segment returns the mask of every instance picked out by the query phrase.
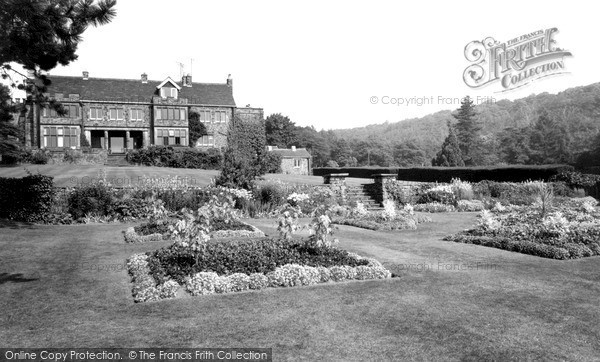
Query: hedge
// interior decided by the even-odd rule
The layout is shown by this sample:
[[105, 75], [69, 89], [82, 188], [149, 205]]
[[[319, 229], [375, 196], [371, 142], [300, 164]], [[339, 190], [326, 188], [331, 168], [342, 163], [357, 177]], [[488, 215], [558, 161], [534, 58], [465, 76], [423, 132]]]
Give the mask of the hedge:
[[32, 222], [41, 220], [46, 215], [50, 212], [54, 197], [55, 190], [52, 177], [41, 175], [31, 175], [21, 178], [0, 178], [0, 217], [20, 221]]
[[220, 151], [215, 149], [203, 150], [188, 147], [176, 146], [152, 146], [145, 149], [129, 150], [126, 156], [126, 160], [132, 164], [139, 164], [147, 166], [169, 167], [176, 168], [213, 169], [219, 169], [222, 162], [223, 157]]
[[372, 178], [372, 175], [382, 173], [397, 173], [399, 180], [423, 182], [438, 182], [447, 183], [452, 181], [452, 179], [460, 179], [464, 181], [475, 182], [486, 180], [502, 182], [523, 182], [529, 180], [538, 180], [547, 181], [553, 176], [563, 171], [571, 171], [575, 169], [571, 166], [567, 165], [516, 165], [512, 166], [489, 166], [467, 167], [431, 167], [397, 168], [391, 167], [387, 168], [375, 167], [368, 167], [316, 168], [312, 171], [314, 175], [321, 176], [332, 173], [348, 173], [349, 177], [362, 178]]
[[319, 168], [313, 168], [313, 176], [323, 176], [334, 173], [348, 173], [349, 177], [358, 178], [372, 178], [372, 175], [379, 174], [394, 174], [398, 173], [399, 167], [323, 167]]

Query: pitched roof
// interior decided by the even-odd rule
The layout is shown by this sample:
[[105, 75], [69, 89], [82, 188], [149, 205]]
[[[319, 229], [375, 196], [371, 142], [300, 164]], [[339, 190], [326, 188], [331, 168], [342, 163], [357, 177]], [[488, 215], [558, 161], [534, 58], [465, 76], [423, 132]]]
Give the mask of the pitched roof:
[[[148, 80], [147, 84], [139, 80], [103, 78], [89, 78], [85, 81], [82, 77], [60, 76], [52, 76], [48, 78], [53, 82], [48, 88], [49, 94], [62, 93], [66, 98], [70, 94], [79, 94], [81, 100], [141, 102], [151, 102], [152, 97], [158, 95], [157, 88], [163, 81]], [[187, 98], [189, 104], [215, 105], [226, 106], [236, 106], [232, 92], [232, 87], [224, 83], [192, 83], [192, 87], [183, 87], [181, 83], [177, 83], [181, 88], [178, 98]]]
[[304, 148], [296, 148], [296, 152], [291, 149], [273, 148], [270, 152], [274, 152], [280, 154], [282, 157], [287, 158], [310, 158], [311, 156], [309, 152]]

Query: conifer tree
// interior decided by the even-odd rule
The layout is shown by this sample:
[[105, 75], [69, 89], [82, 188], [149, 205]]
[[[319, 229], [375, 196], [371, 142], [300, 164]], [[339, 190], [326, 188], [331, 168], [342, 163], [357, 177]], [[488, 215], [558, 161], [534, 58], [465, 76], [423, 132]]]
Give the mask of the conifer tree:
[[477, 145], [479, 138], [479, 134], [481, 127], [477, 119], [477, 115], [475, 111], [475, 105], [469, 96], [467, 96], [461, 101], [461, 106], [453, 116], [458, 121], [456, 125], [457, 135], [459, 145], [461, 153], [462, 159], [466, 165], [474, 165], [475, 152], [477, 151]]
[[461, 153], [459, 142], [454, 130], [454, 127], [448, 121], [447, 126], [448, 124], [449, 133], [442, 145], [442, 149], [438, 152], [436, 156], [432, 161], [432, 166], [440, 166], [449, 167], [464, 166], [465, 164], [462, 158]]

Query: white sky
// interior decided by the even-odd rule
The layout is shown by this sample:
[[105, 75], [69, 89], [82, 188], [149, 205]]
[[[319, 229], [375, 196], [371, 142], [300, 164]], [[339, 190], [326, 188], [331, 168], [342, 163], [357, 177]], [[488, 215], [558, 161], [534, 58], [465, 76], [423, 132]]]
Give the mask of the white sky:
[[[497, 100], [504, 98], [514, 99], [541, 92], [555, 93], [568, 88], [600, 81], [598, 33], [595, 29], [599, 10], [592, 1], [436, 1], [283, 1], [266, 1], [118, 0], [116, 18], [107, 25], [87, 30], [78, 51], [79, 59], [68, 66], [56, 68], [51, 74], [80, 76], [83, 70], [89, 71], [91, 77], [103, 77], [136, 79], [145, 71], [152, 80], [162, 80], [168, 76], [179, 79], [179, 62], [185, 63], [185, 72], [190, 72], [190, 58], [193, 58], [193, 82], [224, 82], [230, 72], [234, 80], [234, 97], [238, 106], [250, 105], [264, 108], [265, 114], [282, 113], [301, 126], [312, 125], [319, 129], [347, 128], [423, 116], [444, 109], [456, 109], [458, 104], [438, 104], [438, 97], [460, 98], [468, 94], [474, 97], [492, 96]], [[566, 71], [571, 74], [549, 77], [508, 93], [499, 94], [500, 84], [477, 90], [466, 87], [461, 76], [469, 64], [463, 54], [466, 43], [490, 36], [501, 42], [538, 30], [557, 27], [559, 32], [555, 38], [558, 46], [572, 52], [573, 57], [565, 58]], [[371, 96], [384, 97], [435, 97], [433, 104], [420, 106], [372, 105]]]

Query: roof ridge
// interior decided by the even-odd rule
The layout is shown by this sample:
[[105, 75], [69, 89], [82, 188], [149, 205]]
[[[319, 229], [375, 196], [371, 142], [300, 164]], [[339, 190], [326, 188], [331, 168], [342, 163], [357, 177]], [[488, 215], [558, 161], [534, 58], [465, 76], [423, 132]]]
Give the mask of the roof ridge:
[[[141, 79], [116, 78], [104, 77], [88, 77], [87, 80], [93, 79], [94, 80], [119, 80], [124, 81], [141, 82]], [[61, 78], [78, 79], [83, 80], [82, 76], [57, 75], [56, 75], [51, 74], [46, 76], [51, 80], [54, 78]], [[192, 82], [192, 84], [205, 85], [227, 85], [226, 81], [223, 83], [209, 82]], [[178, 82], [168, 75], [166, 79], [160, 80], [149, 80], [146, 82], [155, 82], [160, 83], [169, 78], [177, 83], [181, 83], [183, 82]]]

